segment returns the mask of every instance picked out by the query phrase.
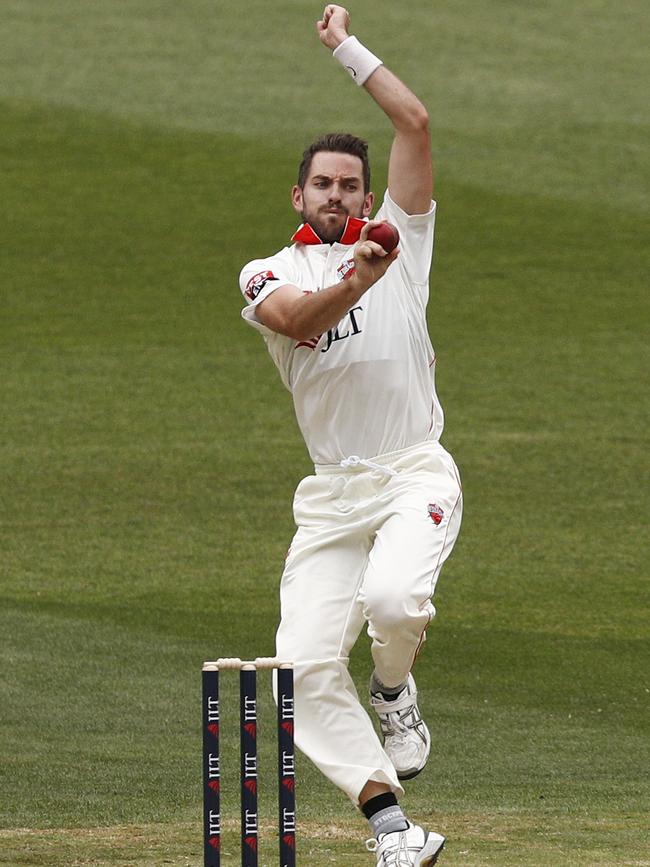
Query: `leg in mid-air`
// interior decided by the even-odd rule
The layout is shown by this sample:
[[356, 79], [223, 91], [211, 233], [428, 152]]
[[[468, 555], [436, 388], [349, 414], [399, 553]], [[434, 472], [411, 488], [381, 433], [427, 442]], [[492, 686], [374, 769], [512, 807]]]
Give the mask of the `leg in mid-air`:
[[418, 467], [410, 472], [404, 466], [395, 484], [397, 490], [391, 503], [391, 514], [378, 530], [361, 589], [364, 612], [372, 642], [372, 651], [375, 668], [370, 685], [370, 703], [379, 717], [385, 748], [401, 780], [411, 779], [423, 770], [429, 757], [431, 742], [429, 731], [419, 711], [415, 681], [411, 669], [426, 636], [426, 630], [435, 614], [431, 599], [443, 564], [451, 552], [459, 532], [462, 513], [462, 494], [456, 467], [450, 455], [437, 445], [433, 450], [428, 446], [422, 449], [426, 462], [424, 467], [421, 456], [413, 455], [411, 459]]

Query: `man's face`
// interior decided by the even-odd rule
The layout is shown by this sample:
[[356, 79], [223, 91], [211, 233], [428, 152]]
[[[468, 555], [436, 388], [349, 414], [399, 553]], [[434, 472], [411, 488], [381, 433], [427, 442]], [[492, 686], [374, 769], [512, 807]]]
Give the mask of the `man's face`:
[[372, 193], [364, 194], [363, 171], [363, 163], [359, 157], [345, 153], [320, 151], [313, 156], [309, 174], [305, 182], [304, 189], [294, 185], [292, 192], [292, 202], [295, 210], [301, 215], [303, 222], [308, 223], [325, 243], [332, 243], [341, 239], [348, 216], [360, 218], [370, 216], [374, 198]]

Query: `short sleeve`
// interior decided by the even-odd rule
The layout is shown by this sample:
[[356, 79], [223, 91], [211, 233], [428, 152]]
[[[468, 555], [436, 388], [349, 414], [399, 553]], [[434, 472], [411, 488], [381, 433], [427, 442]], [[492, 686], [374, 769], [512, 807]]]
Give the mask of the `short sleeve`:
[[400, 258], [402, 266], [412, 281], [417, 284], [428, 284], [433, 252], [436, 203], [432, 201], [429, 211], [423, 214], [410, 215], [405, 212], [394, 202], [386, 190], [383, 203], [373, 220], [387, 220], [396, 226], [400, 234]]
[[250, 262], [242, 269], [239, 279], [240, 289], [247, 305], [241, 312], [243, 319], [250, 325], [266, 335], [274, 333], [258, 320], [256, 313], [256, 306], [274, 291], [282, 286], [296, 282], [290, 265], [278, 256], [274, 256], [264, 259], [257, 259]]

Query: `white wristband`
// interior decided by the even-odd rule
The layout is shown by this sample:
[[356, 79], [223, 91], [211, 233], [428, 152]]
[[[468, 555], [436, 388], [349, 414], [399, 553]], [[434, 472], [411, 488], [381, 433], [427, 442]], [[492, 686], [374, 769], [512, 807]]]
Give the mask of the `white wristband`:
[[350, 36], [333, 51], [333, 55], [349, 73], [358, 86], [362, 86], [370, 76], [383, 62], [364, 46], [359, 41], [355, 36]]

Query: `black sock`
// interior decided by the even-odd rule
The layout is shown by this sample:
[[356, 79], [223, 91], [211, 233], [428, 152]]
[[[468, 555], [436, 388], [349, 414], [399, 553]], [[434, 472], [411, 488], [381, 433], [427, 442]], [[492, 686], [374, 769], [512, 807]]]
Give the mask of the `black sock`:
[[369, 820], [376, 812], [398, 804], [397, 797], [391, 792], [386, 792], [372, 798], [365, 802], [361, 807], [362, 811], [367, 819]]
[[408, 682], [408, 680], [397, 686], [389, 688], [384, 685], [377, 679], [376, 674], [373, 673], [371, 687], [371, 691], [374, 693], [380, 693], [386, 701], [393, 701], [406, 686]]
[[391, 791], [372, 798], [363, 804], [361, 808], [369, 823], [373, 833], [377, 838], [381, 834], [407, 830], [408, 822], [398, 804], [397, 798]]

